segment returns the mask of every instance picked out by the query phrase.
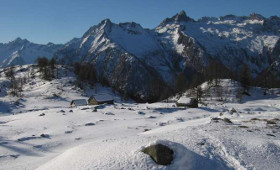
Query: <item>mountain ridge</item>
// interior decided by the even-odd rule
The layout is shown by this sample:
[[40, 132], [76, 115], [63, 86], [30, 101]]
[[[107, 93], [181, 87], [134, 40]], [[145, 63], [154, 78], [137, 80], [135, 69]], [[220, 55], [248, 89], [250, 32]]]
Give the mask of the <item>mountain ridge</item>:
[[64, 45], [58, 44], [54, 44], [50, 42], [46, 44], [36, 44], [31, 42], [26, 39], [22, 39], [18, 37], [14, 40], [7, 43], [0, 43], [0, 67], [5, 67], [13, 65], [18, 65], [31, 64], [35, 63], [37, 58], [40, 57], [47, 57], [48, 59], [52, 58], [54, 53], [60, 48]]
[[[76, 62], [85, 63], [91, 63], [96, 70], [97, 78], [105, 82], [119, 91], [142, 101], [155, 101], [179, 90], [178, 83], [181, 82], [185, 85], [189, 84], [192, 78], [196, 73], [204, 71], [211, 61], [217, 60], [227, 68], [234, 72], [240, 70], [242, 65], [246, 64], [250, 67], [254, 77], [260, 75], [264, 70], [274, 68], [273, 74], [278, 74], [276, 65], [280, 60], [280, 18], [276, 16], [266, 18], [259, 14], [254, 13], [248, 16], [243, 16], [227, 15], [219, 17], [203, 17], [197, 20], [190, 18], [184, 10], [171, 17], [164, 20], [154, 29], [143, 28], [141, 25], [134, 22], [128, 22], [116, 24], [109, 19], [104, 19], [98, 24], [89, 28], [80, 38], [75, 38], [65, 44], [57, 49], [52, 51], [52, 55], [62, 64], [72, 65]], [[17, 50], [11, 58], [20, 59], [17, 55], [20, 50]]]
[[[127, 67], [127, 65], [131, 65], [130, 58], [134, 58], [133, 61], [138, 61], [143, 65], [141, 73], [145, 67], [148, 70], [152, 70], [160, 82], [164, 82], [164, 86], [160, 89], [168, 89], [173, 93], [179, 90], [178, 83], [182, 79], [187, 86], [196, 72], [203, 72], [207, 65], [213, 60], [217, 60], [227, 68], [235, 72], [241, 69], [242, 65], [246, 63], [250, 67], [254, 77], [256, 77], [263, 72], [263, 70], [271, 68], [273, 63], [280, 61], [279, 45], [280, 41], [280, 25], [278, 25], [278, 17], [274, 17], [266, 18], [258, 14], [252, 14], [249, 16], [240, 16], [228, 15], [217, 18], [214, 17], [195, 20], [187, 16], [186, 12], [182, 11], [172, 17], [164, 20], [154, 29], [145, 29], [139, 24], [132, 22], [121, 23], [117, 24], [113, 23], [108, 19], [103, 20], [97, 25], [92, 27], [79, 39], [73, 44], [77, 43], [76, 46], [66, 46], [55, 54], [56, 58], [64, 61], [68, 64], [74, 64], [68, 62], [89, 62], [93, 64], [97, 71], [97, 76], [101, 79], [105, 79], [109, 85], [115, 87], [124, 93], [135, 94], [144, 94], [145, 100], [150, 98], [147, 90], [152, 88], [148, 85], [139, 91], [135, 90], [129, 91], [125, 84], [137, 86], [133, 79], [128, 79], [115, 83], [114, 76], [119, 77], [117, 69], [122, 69]], [[141, 75], [139, 72], [132, 72], [129, 77], [137, 77]], [[101, 67], [102, 62], [112, 62], [109, 67]], [[155, 78], [149, 74], [145, 74], [146, 78], [150, 80]], [[125, 60], [119, 58], [123, 56], [127, 56]], [[122, 72], [121, 76], [125, 76], [127, 72]], [[68, 54], [74, 54], [72, 59]], [[118, 63], [122, 60], [122, 64]], [[133, 67], [136, 66], [134, 62]]]

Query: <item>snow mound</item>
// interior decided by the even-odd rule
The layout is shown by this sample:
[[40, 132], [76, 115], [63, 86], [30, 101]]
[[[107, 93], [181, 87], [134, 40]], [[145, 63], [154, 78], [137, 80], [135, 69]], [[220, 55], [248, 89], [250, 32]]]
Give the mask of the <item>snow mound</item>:
[[[38, 168], [38, 170], [58, 169], [69, 169], [67, 170], [76, 169], [74, 170], [83, 169], [176, 169], [180, 170], [197, 169], [226, 169], [225, 165], [207, 158], [199, 155], [191, 151], [186, 148], [181, 144], [173, 142], [166, 140], [157, 140], [150, 143], [149, 138], [143, 138], [135, 137], [128, 140], [110, 140], [94, 142], [82, 145], [68, 150], [59, 156], [52, 160], [48, 162], [44, 165]], [[147, 155], [140, 151], [144, 148], [142, 143], [148, 143], [145, 147], [156, 144], [161, 144], [165, 145], [169, 147], [174, 151], [175, 155], [174, 159], [171, 165], [167, 166], [158, 165]]]

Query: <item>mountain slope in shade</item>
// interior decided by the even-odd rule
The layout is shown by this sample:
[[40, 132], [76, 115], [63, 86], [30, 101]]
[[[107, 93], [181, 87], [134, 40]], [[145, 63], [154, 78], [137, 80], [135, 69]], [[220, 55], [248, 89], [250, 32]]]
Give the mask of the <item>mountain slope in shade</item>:
[[164, 91], [172, 91], [175, 87], [178, 73], [183, 72], [193, 72], [193, 68], [184, 67], [180, 66], [181, 62], [183, 58], [177, 55], [172, 55], [167, 51], [159, 40], [156, 32], [141, 27], [140, 25], [133, 22], [127, 23], [114, 24], [109, 20], [107, 19], [102, 21], [99, 25], [91, 27], [80, 39], [76, 39], [70, 42], [63, 48], [56, 53], [56, 58], [63, 63], [68, 64], [72, 64], [75, 62], [89, 62], [93, 64], [99, 78], [108, 82], [108, 84], [128, 95], [143, 101], [154, 101], [165, 96]]
[[4, 67], [14, 65], [32, 64], [35, 63], [37, 58], [43, 56], [49, 58], [49, 59], [53, 57], [53, 55], [56, 51], [62, 47], [62, 45], [57, 45], [50, 43], [43, 45], [32, 43], [25, 39], [18, 38], [8, 43], [2, 44], [4, 43], [0, 43], [0, 67]]

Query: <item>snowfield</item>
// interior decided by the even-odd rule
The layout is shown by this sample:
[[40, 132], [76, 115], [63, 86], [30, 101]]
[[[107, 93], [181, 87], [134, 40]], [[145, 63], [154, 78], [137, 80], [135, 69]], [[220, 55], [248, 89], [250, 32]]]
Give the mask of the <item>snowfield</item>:
[[[197, 108], [177, 108], [174, 102], [145, 103], [141, 104], [130, 101], [123, 101], [119, 95], [108, 88], [97, 85], [94, 89], [86, 88], [85, 92], [78, 89], [70, 82], [75, 80], [75, 76], [66, 69], [61, 68], [60, 78], [49, 82], [43, 81], [37, 77], [24, 87], [24, 98], [20, 100], [20, 107], [12, 107], [15, 98], [5, 95], [1, 95], [0, 100], [1, 113], [0, 122], [0, 169], [6, 170], [13, 169], [38, 169], [42, 170], [57, 169], [77, 170], [90, 169], [198, 169], [280, 169], [280, 98], [279, 89], [272, 89], [270, 94], [263, 97], [261, 89], [255, 88], [251, 91], [251, 97], [245, 97], [240, 104], [232, 100], [221, 102], [206, 100], [206, 105], [201, 105]], [[168, 146], [174, 150], [174, 159], [171, 165], [167, 166], [158, 165], [147, 155], [141, 152], [141, 149], [155, 143], [160, 143]], [[74, 99], [87, 99], [91, 94], [106, 93], [113, 95], [115, 100], [115, 105], [85, 106], [69, 108], [70, 101]], [[6, 78], [2, 75], [0, 79], [1, 85], [6, 82]], [[222, 84], [230, 84], [230, 80], [223, 80]], [[229, 86], [230, 90], [235, 86]]]

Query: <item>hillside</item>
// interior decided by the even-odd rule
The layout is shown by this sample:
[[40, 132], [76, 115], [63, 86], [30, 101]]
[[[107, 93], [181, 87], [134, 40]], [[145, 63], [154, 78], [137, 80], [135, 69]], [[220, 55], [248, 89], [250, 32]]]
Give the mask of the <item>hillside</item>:
[[[42, 76], [38, 69], [33, 65], [26, 65], [22, 67], [19, 66], [14, 68], [15, 72], [15, 79], [23, 78], [21, 79], [27, 79], [26, 83], [23, 86], [22, 92], [22, 96], [17, 97], [10, 94], [11, 89], [9, 88], [11, 85], [9, 79], [4, 75], [5, 69], [0, 69], [0, 90], [0, 116], [3, 114], [16, 114], [37, 111], [42, 110], [46, 110], [54, 108], [62, 108], [69, 107], [72, 100], [79, 99], [88, 99], [92, 95], [98, 93], [107, 93], [113, 96], [116, 101], [120, 100], [120, 97], [117, 92], [114, 92], [112, 88], [102, 86], [101, 84], [95, 84], [95, 86], [91, 88], [91, 87], [85, 84], [85, 89], [81, 90], [76, 84], [76, 77], [71, 67], [58, 66], [58, 72], [55, 79], [48, 81], [42, 79]], [[31, 78], [32, 70], [33, 69], [35, 74], [34, 78]]]

